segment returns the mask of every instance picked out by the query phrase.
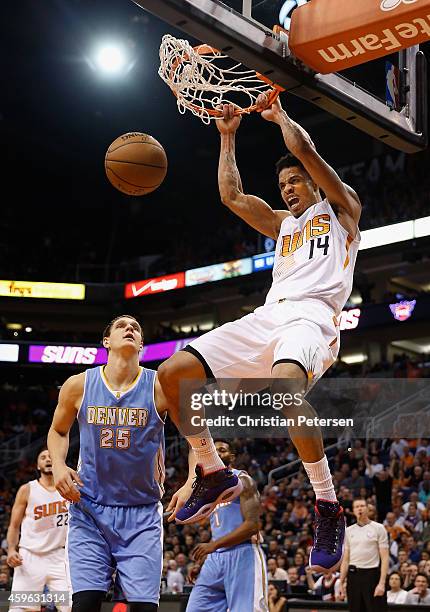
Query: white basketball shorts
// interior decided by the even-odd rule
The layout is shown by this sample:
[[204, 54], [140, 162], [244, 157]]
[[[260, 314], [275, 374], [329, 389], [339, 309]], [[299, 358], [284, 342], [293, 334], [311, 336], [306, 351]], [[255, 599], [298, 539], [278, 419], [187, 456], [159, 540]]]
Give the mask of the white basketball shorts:
[[310, 383], [308, 389], [336, 360], [339, 349], [339, 327], [333, 312], [325, 303], [314, 300], [304, 302], [281, 300], [279, 302], [263, 305], [244, 317], [225, 324], [192, 341], [189, 345], [203, 357], [216, 379], [225, 378], [271, 378], [273, 365], [282, 361], [296, 363], [307, 374]]
[[[12, 592], [31, 592], [42, 593], [46, 584], [50, 591], [60, 592], [64, 593], [69, 592], [69, 588], [66, 571], [66, 567], [65, 548], [60, 548], [50, 552], [42, 554], [36, 554], [24, 548], [20, 548], [19, 553], [23, 560], [22, 565], [14, 569], [12, 588]], [[33, 604], [12, 604], [9, 609], [9, 612], [18, 612], [30, 610], [33, 611], [40, 610], [42, 606]], [[56, 605], [57, 609], [65, 612], [71, 609], [70, 599], [66, 605]]]

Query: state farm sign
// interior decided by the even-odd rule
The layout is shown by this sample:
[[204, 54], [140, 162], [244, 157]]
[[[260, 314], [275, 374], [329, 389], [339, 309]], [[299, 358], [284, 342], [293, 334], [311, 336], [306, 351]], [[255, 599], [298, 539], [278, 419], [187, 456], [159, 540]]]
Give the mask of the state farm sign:
[[129, 283], [125, 286], [125, 297], [130, 298], [139, 297], [145, 295], [163, 292], [175, 289], [183, 288], [185, 285], [185, 275], [184, 271], [179, 273], [137, 281]]
[[340, 71], [428, 41], [430, 37], [430, 0], [376, 0], [344, 1], [339, 4], [339, 0], [315, 0], [295, 9], [292, 15], [289, 46], [294, 55], [314, 70], [324, 74]]

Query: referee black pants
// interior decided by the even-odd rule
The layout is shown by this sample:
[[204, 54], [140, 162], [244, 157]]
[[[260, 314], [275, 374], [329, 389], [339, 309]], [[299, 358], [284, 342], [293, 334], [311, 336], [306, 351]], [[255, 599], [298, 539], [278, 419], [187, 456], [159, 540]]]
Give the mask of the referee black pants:
[[361, 569], [350, 567], [347, 576], [347, 590], [348, 608], [350, 612], [387, 612], [387, 606], [386, 593], [381, 597], [374, 597], [374, 592], [380, 577], [380, 568]]

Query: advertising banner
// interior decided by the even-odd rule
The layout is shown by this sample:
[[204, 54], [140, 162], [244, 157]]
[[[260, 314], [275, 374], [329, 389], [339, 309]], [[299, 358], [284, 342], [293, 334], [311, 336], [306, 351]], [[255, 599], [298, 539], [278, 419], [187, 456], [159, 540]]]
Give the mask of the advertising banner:
[[175, 289], [179, 289], [185, 286], [185, 272], [180, 272], [178, 273], [134, 282], [132, 283], [128, 283], [125, 287], [125, 297], [130, 298], [139, 297], [145, 295], [163, 292]]
[[189, 287], [195, 285], [232, 278], [245, 275], [252, 273], [252, 258], [242, 258], [244, 259], [235, 260], [218, 264], [211, 265], [185, 271], [185, 286]]
[[55, 283], [8, 280], [0, 280], [0, 296], [12, 297], [62, 299], [79, 300], [85, 300], [85, 284]]
[[19, 352], [19, 344], [0, 344], [0, 361], [5, 362], [18, 362]]
[[[107, 363], [107, 351], [102, 347], [59, 345], [30, 345], [28, 357], [28, 361], [32, 363], [50, 363], [63, 364], [86, 365], [98, 365]], [[140, 363], [166, 359], [192, 341], [195, 338], [186, 338], [178, 340], [145, 345], [140, 355]]]

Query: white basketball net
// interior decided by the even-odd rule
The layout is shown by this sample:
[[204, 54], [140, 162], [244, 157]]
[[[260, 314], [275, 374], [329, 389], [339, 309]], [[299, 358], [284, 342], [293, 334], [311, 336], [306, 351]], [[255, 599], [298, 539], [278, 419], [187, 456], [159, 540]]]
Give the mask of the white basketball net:
[[222, 115], [222, 111], [218, 107], [223, 104], [233, 104], [239, 114], [248, 113], [254, 110], [253, 106], [259, 94], [263, 93], [277, 95], [281, 89], [259, 77], [255, 71], [247, 69], [240, 63], [235, 62], [228, 56], [206, 45], [193, 48], [187, 40], [177, 39], [168, 34], [163, 36], [160, 48], [160, 66], [158, 74], [167, 84], [176, 96], [178, 109], [182, 115], [188, 109], [206, 124]]

